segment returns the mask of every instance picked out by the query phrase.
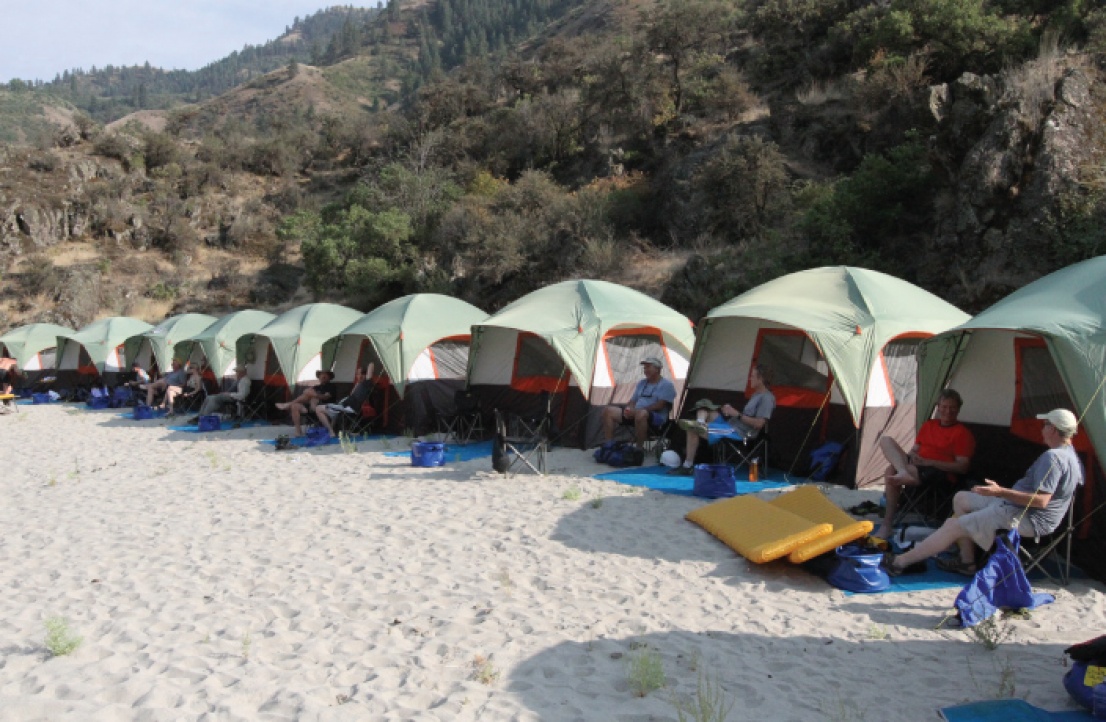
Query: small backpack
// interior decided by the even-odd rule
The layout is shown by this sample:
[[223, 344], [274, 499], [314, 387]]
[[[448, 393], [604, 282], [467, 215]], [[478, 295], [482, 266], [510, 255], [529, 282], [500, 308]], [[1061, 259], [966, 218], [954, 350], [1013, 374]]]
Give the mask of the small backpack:
[[644, 462], [644, 451], [631, 442], [623, 441], [609, 441], [602, 444], [594, 453], [595, 460], [599, 463], [604, 463], [614, 467], [641, 466]]
[[827, 481], [834, 473], [843, 454], [845, 448], [843, 444], [831, 441], [825, 443], [812, 451], [809, 478], [813, 481]]

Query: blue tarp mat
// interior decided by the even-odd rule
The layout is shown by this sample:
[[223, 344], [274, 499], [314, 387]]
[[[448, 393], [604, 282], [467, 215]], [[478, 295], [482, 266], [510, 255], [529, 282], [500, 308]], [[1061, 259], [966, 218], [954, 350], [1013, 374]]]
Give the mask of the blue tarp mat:
[[[492, 440], [467, 444], [447, 444], [444, 449], [443, 458], [445, 463], [468, 461], [485, 457], [490, 457], [492, 453]], [[384, 456], [393, 457], [405, 457], [410, 459], [411, 455], [410, 449], [385, 452]]]
[[1052, 712], [1036, 707], [1021, 699], [1006, 699], [977, 702], [940, 709], [940, 715], [948, 722], [1094, 722], [1093, 714], [1082, 711], [1072, 711]]
[[[291, 446], [302, 448], [315, 448], [313, 447], [308, 447], [308, 437], [304, 436], [298, 437], [290, 437], [289, 442]], [[356, 443], [372, 440], [388, 438], [387, 436], [377, 434], [375, 435], [354, 436], [350, 439]], [[314, 445], [316, 446], [339, 445], [341, 440], [337, 437], [329, 437], [325, 443]], [[275, 447], [276, 443], [276, 439], [265, 439], [258, 442], [262, 444]]]
[[[153, 416], [149, 419], [141, 419], [144, 420], [155, 420], [165, 418], [167, 415], [167, 410], [157, 409], [153, 409]], [[120, 418], [131, 420], [135, 420], [134, 410], [132, 409], [119, 415]]]
[[[896, 577], [890, 577], [890, 586], [885, 590], [864, 595], [919, 591], [939, 589], [963, 588], [970, 581], [969, 577], [950, 572], [943, 571], [937, 567], [934, 559], [928, 559], [927, 564], [927, 572], [918, 574], [906, 574]], [[851, 596], [858, 593], [846, 591], [846, 596]]]
[[[185, 425], [177, 425], [166, 427], [171, 431], [196, 433], [200, 433], [197, 424], [187, 424]], [[260, 420], [250, 420], [240, 424], [237, 428], [246, 428], [262, 426], [268, 426], [269, 422]], [[228, 421], [222, 421], [218, 430], [221, 431], [231, 430], [235, 428], [234, 422]]]
[[[684, 476], [668, 475], [668, 467], [658, 465], [649, 467], [632, 467], [596, 474], [594, 478], [613, 481], [633, 486], [644, 487], [676, 495], [693, 496], [694, 476]], [[749, 494], [793, 485], [802, 481], [800, 478], [790, 482], [785, 481], [782, 473], [775, 473], [757, 482], [737, 481], [735, 485], [736, 495]]]

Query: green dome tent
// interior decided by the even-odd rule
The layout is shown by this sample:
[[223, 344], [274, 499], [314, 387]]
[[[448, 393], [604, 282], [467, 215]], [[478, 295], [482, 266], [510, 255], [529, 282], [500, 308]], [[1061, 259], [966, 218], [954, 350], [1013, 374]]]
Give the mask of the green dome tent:
[[231, 313], [222, 317], [199, 332], [176, 342], [173, 349], [174, 356], [192, 363], [204, 364], [212, 371], [211, 380], [233, 378], [236, 361], [236, 344], [239, 338], [246, 334], [255, 333], [277, 317], [273, 314], [258, 310], [248, 309]]
[[[977, 453], [972, 465], [979, 474], [1007, 483], [1017, 480], [1044, 449], [1038, 415], [1058, 407], [1069, 408], [1080, 420], [1080, 430], [1073, 441], [1085, 460], [1088, 483], [1076, 500], [1076, 519], [1081, 518], [1106, 496], [1101, 464], [1106, 448], [1106, 255], [1066, 267], [1021, 288], [968, 321], [925, 342], [920, 349], [919, 402], [932, 406], [943, 387], [955, 388], [965, 400], [960, 416], [977, 437]], [[1106, 509], [1090, 520], [1090, 542], [1083, 543], [1101, 551], [1106, 543]], [[1106, 565], [1101, 565], [1098, 576], [1106, 575]]]
[[641, 374], [640, 360], [654, 355], [664, 362], [663, 374], [680, 390], [694, 343], [693, 325], [685, 316], [638, 291], [602, 280], [571, 280], [548, 286], [518, 299], [483, 322], [474, 325], [469, 360], [469, 385], [485, 407], [529, 413], [541, 391], [557, 397], [556, 422], [564, 439], [574, 438], [576, 443], [587, 448], [601, 442], [601, 409], [608, 404], [628, 401]]
[[50, 323], [33, 323], [12, 329], [0, 337], [0, 356], [16, 359], [17, 366], [25, 373], [31, 374], [32, 378], [44, 371], [51, 371], [55, 368], [56, 350], [59, 337], [67, 337], [74, 333], [73, 329]]
[[700, 334], [689, 372], [684, 407], [704, 396], [718, 403], [744, 404], [750, 366], [760, 362], [769, 368], [778, 406], [771, 423], [771, 456], [787, 470], [806, 471], [806, 463], [800, 458], [826, 439], [854, 442], [847, 473], [860, 485], [879, 482], [886, 464], [874, 444], [879, 435], [890, 433], [909, 449], [914, 438], [915, 354], [918, 341], [965, 321], [970, 317], [939, 298], [901, 279], [867, 269], [838, 266], [812, 269], [786, 275], [752, 289], [711, 310], [700, 325]]
[[67, 388], [82, 382], [82, 377], [91, 381], [98, 377], [109, 386], [118, 384], [120, 372], [126, 371], [124, 348], [126, 339], [149, 330], [153, 326], [143, 321], [128, 317], [111, 317], [96, 321], [67, 336], [59, 336], [57, 340], [57, 364], [58, 388]]
[[177, 342], [202, 331], [217, 321], [211, 315], [190, 313], [169, 317], [143, 333], [128, 338], [125, 343], [125, 361], [128, 366], [136, 360], [148, 371], [156, 364], [157, 369], [163, 374], [168, 372], [174, 356], [174, 347]]
[[334, 370], [338, 383], [351, 383], [356, 368], [364, 369], [371, 363], [387, 374], [396, 397], [404, 402], [396, 407], [397, 413], [390, 413], [394, 403], [385, 399], [386, 425], [394, 429], [412, 428], [419, 434], [431, 429], [439, 416], [453, 414], [455, 392], [465, 386], [472, 325], [488, 318], [488, 314], [461, 300], [439, 294], [414, 294], [393, 300], [364, 315], [323, 346], [323, 367]]
[[337, 335], [363, 315], [360, 311], [334, 304], [315, 303], [299, 306], [281, 314], [257, 331], [242, 335], [236, 343], [236, 357], [246, 364], [250, 378], [264, 381], [266, 385], [295, 387], [296, 385], [314, 381], [316, 372], [321, 368], [321, 351], [323, 343]]

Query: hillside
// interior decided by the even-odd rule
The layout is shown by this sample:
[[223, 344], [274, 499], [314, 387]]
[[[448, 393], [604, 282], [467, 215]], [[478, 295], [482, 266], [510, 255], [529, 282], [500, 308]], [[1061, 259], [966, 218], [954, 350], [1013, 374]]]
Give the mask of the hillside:
[[[843, 263], [875, 268], [912, 281], [973, 313], [1034, 278], [1106, 248], [1106, 203], [1103, 69], [1106, 11], [985, 0], [960, 10], [927, 0], [864, 4], [809, 0], [803, 9], [767, 2], [738, 5], [712, 0], [670, 2], [445, 0], [391, 5], [360, 23], [334, 21], [335, 53], [316, 53], [317, 64], [290, 58], [214, 97], [129, 114], [105, 126], [43, 88], [0, 91], [0, 111], [40, 119], [0, 151], [0, 260], [4, 267], [0, 326], [49, 318], [79, 325], [102, 313], [131, 313], [153, 320], [171, 311], [280, 306], [318, 297], [367, 309], [406, 292], [444, 291], [491, 310], [541, 285], [569, 277], [602, 277], [640, 287], [693, 317], [757, 283], [800, 268]], [[958, 23], [962, 34], [937, 44], [942, 28]], [[301, 47], [299, 24], [281, 42]], [[890, 22], [912, 17], [910, 33]]]

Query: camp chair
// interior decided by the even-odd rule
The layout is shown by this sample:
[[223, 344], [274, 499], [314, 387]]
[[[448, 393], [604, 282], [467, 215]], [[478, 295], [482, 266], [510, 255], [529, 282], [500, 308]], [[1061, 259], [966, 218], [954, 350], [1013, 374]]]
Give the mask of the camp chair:
[[438, 429], [442, 436], [442, 442], [449, 443], [465, 444], [472, 441], [481, 439], [484, 435], [483, 419], [478, 399], [469, 389], [458, 389], [454, 396], [454, 414], [438, 416]]
[[205, 385], [201, 385], [197, 393], [191, 396], [186, 396], [182, 394], [178, 394], [173, 401], [173, 406], [170, 412], [175, 415], [197, 412], [202, 406], [208, 395], [207, 389]]
[[730, 464], [736, 469], [748, 465], [753, 461], [757, 461], [760, 476], [767, 475], [769, 443], [768, 425], [765, 424], [756, 436], [745, 438], [739, 441], [735, 439], [723, 437], [714, 444], [715, 464]]
[[376, 385], [374, 379], [368, 378], [360, 382], [349, 395], [336, 403], [326, 405], [326, 410], [332, 421], [335, 431], [343, 431], [349, 434], [365, 433], [371, 431], [373, 427], [382, 417], [374, 411], [370, 416], [365, 414], [365, 405]]
[[[1071, 549], [1075, 528], [1075, 499], [1072, 498], [1065, 521], [1055, 530], [1049, 534], [1034, 538], [1022, 538], [1019, 550], [1019, 557], [1027, 574], [1034, 569], [1039, 569], [1051, 582], [1066, 586], [1071, 580]], [[1055, 578], [1050, 571], [1050, 567], [1043, 564], [1051, 557], [1056, 557]]]
[[509, 478], [513, 468], [527, 469], [539, 475], [545, 475], [547, 468], [546, 460], [548, 449], [551, 426], [550, 404], [551, 398], [548, 392], [542, 392], [541, 410], [535, 415], [521, 415], [495, 410], [497, 436], [510, 460], [503, 473]]
[[650, 424], [647, 437], [644, 446], [644, 450], [653, 456], [659, 465], [661, 457], [664, 452], [672, 448], [673, 445], [671, 437], [672, 430], [676, 427], [675, 421], [668, 417], [662, 426], [657, 427]]
[[952, 499], [958, 491], [968, 489], [970, 484], [965, 475], [957, 475], [954, 483], [949, 482], [945, 472], [926, 467], [921, 470], [921, 481], [918, 485], [904, 487], [899, 498], [899, 507], [893, 520], [892, 527], [897, 528], [904, 525], [910, 517], [919, 517], [924, 525], [934, 527], [939, 526], [952, 514]]
[[283, 400], [287, 393], [287, 387], [271, 385], [263, 383], [251, 383], [249, 393], [246, 399], [235, 404], [234, 422], [240, 423], [252, 420], [268, 420], [277, 402]]

